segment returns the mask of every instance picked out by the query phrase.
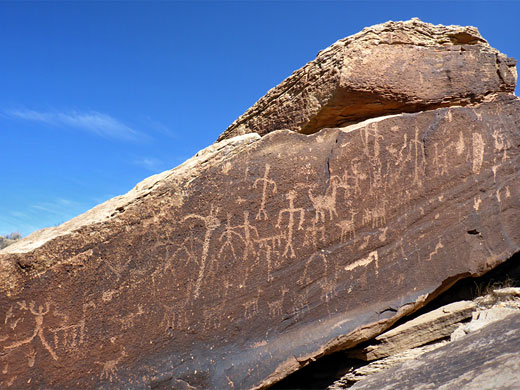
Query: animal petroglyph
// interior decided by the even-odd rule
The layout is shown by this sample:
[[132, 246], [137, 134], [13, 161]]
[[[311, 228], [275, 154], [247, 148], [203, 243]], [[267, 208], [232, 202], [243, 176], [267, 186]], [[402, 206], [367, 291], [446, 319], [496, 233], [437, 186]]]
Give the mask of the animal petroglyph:
[[444, 248], [444, 246], [441, 241], [440, 239], [439, 241], [436, 245], [433, 251], [429, 254], [429, 259], [427, 260], [431, 261], [434, 255], [435, 256], [440, 250], [440, 249]]
[[313, 194], [311, 189], [308, 190], [308, 194], [311, 201], [315, 210], [315, 222], [317, 222], [321, 219], [324, 223], [326, 219], [326, 215], [327, 211], [331, 220], [336, 216], [338, 216], [336, 209], [336, 201], [338, 178], [335, 176], [330, 178], [331, 184], [328, 189], [326, 194], [322, 195], [319, 194], [315, 195]]
[[365, 267], [375, 262], [376, 274], [377, 276], [378, 274], [378, 266], [379, 268], [378, 261], [379, 259], [377, 250], [369, 253], [370, 254], [366, 257], [358, 260], [353, 263], [348, 265], [344, 267], [345, 271], [349, 272], [357, 268], [361, 267]]
[[372, 209], [365, 209], [364, 212], [362, 222], [363, 220], [363, 224], [371, 224], [371, 228], [378, 228], [384, 226], [386, 223], [386, 209], [384, 204], [382, 204]]
[[299, 230], [303, 229], [304, 216], [304, 212], [305, 212], [303, 208], [295, 208], [294, 201], [297, 196], [297, 191], [291, 190], [286, 194], [286, 198], [289, 202], [289, 207], [280, 210], [276, 227], [280, 229], [283, 216], [286, 212], [288, 216], [288, 221], [286, 233], [286, 246], [284, 251], [282, 255], [285, 256], [290, 252], [290, 257], [292, 258], [296, 257], [293, 246], [293, 233], [295, 220], [294, 219], [295, 214], [300, 214], [299, 217], [298, 231]]
[[194, 219], [199, 220], [203, 222], [206, 230], [204, 237], [203, 244], [203, 248], [199, 263], [200, 267], [193, 294], [194, 298], [198, 298], [200, 291], [201, 284], [204, 277], [205, 269], [207, 265], [210, 243], [212, 235], [215, 229], [219, 227], [221, 223], [217, 217], [219, 209], [215, 209], [212, 205], [208, 216], [203, 216], [194, 214], [190, 214], [186, 216], [183, 220], [183, 223], [190, 219]]
[[342, 220], [335, 224], [340, 228], [340, 238], [341, 242], [345, 243], [347, 240], [347, 235], [348, 235], [350, 239], [355, 238], [356, 229], [355, 226], [355, 215], [358, 213], [353, 211], [351, 213], [351, 218]]
[[269, 191], [269, 187], [273, 187], [271, 189], [272, 194], [276, 194], [277, 188], [276, 182], [271, 179], [269, 179], [269, 175], [270, 165], [266, 163], [264, 175], [262, 178], [256, 179], [252, 186], [256, 189], [262, 182], [262, 198], [260, 207], [256, 217], [257, 221], [262, 219], [267, 220], [268, 218], [267, 214], [265, 210], [265, 206], [267, 198]]
[[102, 366], [102, 370], [100, 375], [100, 379], [108, 379], [111, 384], [115, 380], [119, 381], [120, 380], [116, 372], [118, 364], [128, 355], [123, 347], [118, 358], [103, 362], [96, 361], [95, 363]]
[[48, 352], [54, 360], [58, 360], [58, 357], [52, 347], [50, 346], [45, 337], [43, 323], [44, 325], [44, 317], [49, 313], [50, 309], [50, 305], [48, 302], [43, 305], [39, 305], [37, 310], [35, 307], [35, 302], [30, 302], [28, 307], [25, 301], [19, 302], [19, 305], [21, 310], [29, 311], [34, 317], [35, 324], [33, 334], [29, 337], [20, 341], [15, 342], [4, 347], [5, 350], [10, 350], [19, 348], [23, 345], [32, 343], [34, 339], [39, 339], [41, 344]]
[[281, 291], [281, 295], [279, 299], [268, 303], [269, 312], [271, 317], [274, 317], [282, 315], [283, 311], [283, 303], [285, 295], [290, 291], [285, 287], [283, 287]]
[[121, 329], [124, 330], [131, 329], [129, 328], [133, 327], [136, 319], [137, 318], [143, 315], [144, 313], [142, 305], [138, 305], [138, 309], [136, 313], [131, 313], [118, 319], [121, 324]]

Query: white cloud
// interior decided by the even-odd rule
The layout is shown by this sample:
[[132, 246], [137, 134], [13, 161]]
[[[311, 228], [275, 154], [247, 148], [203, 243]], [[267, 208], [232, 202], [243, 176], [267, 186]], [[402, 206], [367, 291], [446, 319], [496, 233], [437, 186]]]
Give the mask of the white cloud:
[[4, 113], [11, 117], [24, 120], [42, 123], [52, 126], [62, 126], [74, 128], [92, 133], [103, 137], [124, 140], [135, 140], [143, 135], [142, 134], [114, 118], [108, 115], [94, 111], [88, 112], [79, 112], [75, 111], [65, 112], [42, 112], [31, 110], [9, 110]]
[[145, 157], [146, 158], [142, 158], [134, 160], [134, 164], [135, 164], [151, 171], [157, 171], [162, 165], [162, 161], [159, 160], [155, 158]]

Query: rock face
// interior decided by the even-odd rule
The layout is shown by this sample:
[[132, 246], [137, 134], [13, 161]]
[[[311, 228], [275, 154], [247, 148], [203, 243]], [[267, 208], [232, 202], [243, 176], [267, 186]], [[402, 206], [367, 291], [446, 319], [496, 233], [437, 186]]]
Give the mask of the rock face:
[[459, 388], [471, 390], [489, 389], [500, 390], [510, 390], [519, 389], [518, 372], [520, 368], [519, 352], [520, 348], [520, 329], [518, 325], [520, 318], [520, 314], [516, 313], [490, 325], [462, 339], [448, 344], [424, 355], [417, 359], [408, 361], [400, 366], [375, 375], [351, 387], [352, 390], [372, 389], [389, 390], [436, 389], [454, 389]]
[[[265, 388], [319, 356], [372, 338], [443, 291], [463, 276], [482, 274], [507, 259], [520, 248], [520, 100], [510, 93], [514, 87], [514, 61], [491, 49], [473, 28], [443, 27], [415, 21], [380, 25], [347, 39], [359, 51], [339, 50], [337, 43], [298, 73], [301, 93], [292, 107], [287, 106], [290, 92], [271, 92], [249, 114], [238, 133], [259, 132], [226, 139], [230, 131], [218, 142], [177, 168], [146, 180], [127, 195], [114, 199], [60, 226], [36, 233], [0, 252], [0, 384], [1, 388], [68, 389], [78, 388], [225, 389]], [[374, 74], [359, 66], [363, 62], [401, 66], [407, 77], [387, 71]], [[395, 94], [390, 86], [406, 85], [411, 75], [423, 78], [423, 87]], [[307, 136], [320, 128], [400, 111], [344, 127], [325, 129]], [[363, 89], [367, 98], [348, 103]], [[321, 70], [343, 77], [318, 77]], [[356, 80], [356, 89], [345, 84], [346, 79]], [[287, 122], [279, 121], [285, 111]], [[275, 130], [277, 126], [295, 130]]]

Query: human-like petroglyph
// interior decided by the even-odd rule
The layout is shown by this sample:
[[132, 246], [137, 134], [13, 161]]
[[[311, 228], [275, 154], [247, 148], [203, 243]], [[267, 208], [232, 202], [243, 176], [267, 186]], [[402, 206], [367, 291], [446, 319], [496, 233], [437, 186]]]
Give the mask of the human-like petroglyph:
[[231, 215], [229, 212], [227, 215], [226, 224], [223, 233], [220, 235], [219, 240], [220, 242], [224, 241], [218, 253], [218, 257], [221, 258], [225, 255], [226, 251], [231, 253], [234, 260], [237, 260], [235, 249], [233, 242], [233, 238], [234, 236], [245, 244], [245, 241], [241, 234], [236, 231], [238, 227], [231, 226]]
[[44, 332], [44, 317], [50, 312], [50, 305], [47, 301], [44, 305], [39, 305], [36, 309], [36, 304], [33, 300], [27, 305], [26, 301], [18, 302], [20, 310], [27, 311], [34, 316], [35, 323], [33, 333], [31, 336], [19, 341], [15, 341], [3, 347], [6, 351], [17, 349], [23, 345], [32, 344], [33, 341], [37, 339], [54, 360], [58, 360], [58, 357], [54, 350], [46, 340]]
[[259, 250], [265, 253], [265, 258], [267, 265], [267, 281], [272, 281], [273, 279], [272, 273], [273, 269], [273, 254], [281, 255], [277, 249], [280, 248], [282, 240], [286, 240], [286, 236], [282, 233], [270, 237], [266, 237], [255, 239], [256, 244], [258, 242]]
[[[244, 221], [242, 225], [236, 226], [236, 229], [243, 229], [244, 234], [245, 235], [241, 236], [244, 243], [244, 247], [243, 260], [246, 261], [250, 255], [256, 256], [256, 252], [254, 243], [256, 242], [259, 236], [257, 228], [249, 223], [249, 211], [245, 210], [243, 213]], [[254, 235], [256, 238], [255, 240]]]
[[421, 187], [423, 183], [423, 179], [425, 172], [425, 161], [426, 161], [424, 145], [423, 141], [419, 137], [419, 130], [417, 127], [415, 130], [415, 138], [410, 140], [410, 150], [414, 150], [413, 158], [414, 160], [414, 166], [413, 185]]
[[326, 226], [323, 224], [317, 227], [318, 223], [315, 219], [311, 219], [311, 226], [308, 226], [305, 230], [305, 237], [303, 245], [312, 247], [314, 250], [318, 249], [319, 243], [325, 241]]
[[275, 181], [269, 179], [269, 175], [270, 165], [266, 163], [265, 168], [264, 176], [262, 178], [256, 179], [252, 186], [256, 189], [260, 185], [258, 184], [262, 183], [262, 197], [260, 207], [256, 216], [257, 221], [262, 219], [267, 220], [268, 216], [265, 210], [266, 202], [269, 192], [269, 187], [272, 187], [270, 192], [274, 195], [277, 191], [277, 186]]
[[[501, 162], [505, 162], [509, 159], [508, 154], [508, 150], [510, 149], [511, 145], [509, 141], [505, 135], [496, 129], [495, 129], [492, 134], [494, 141], [494, 147], [496, 152], [501, 153], [502, 153], [502, 157]], [[496, 158], [494, 162], [497, 162]]]
[[163, 272], [170, 271], [173, 273], [175, 270], [175, 261], [179, 259], [184, 262], [189, 263], [198, 264], [198, 249], [203, 246], [204, 242], [200, 239], [194, 236], [192, 232], [189, 232], [187, 236], [179, 246], [173, 253], [174, 254], [168, 256], [163, 268]]
[[294, 201], [297, 197], [297, 191], [291, 190], [286, 194], [286, 198], [289, 202], [289, 207], [279, 210], [278, 220], [276, 226], [277, 228], [281, 228], [281, 223], [283, 219], [283, 215], [287, 212], [288, 220], [286, 234], [286, 245], [284, 251], [282, 255], [292, 257], [292, 258], [296, 257], [293, 246], [293, 237], [295, 220], [294, 219], [296, 214], [299, 214], [299, 223], [297, 229], [299, 230], [303, 229], [304, 217], [305, 210], [302, 208], [296, 208], [294, 205]]
[[472, 168], [474, 174], [479, 174], [483, 163], [484, 155], [484, 148], [485, 144], [482, 137], [481, 133], [472, 133], [473, 149], [473, 163]]
[[[20, 317], [16, 318], [16, 317], [13, 313], [13, 309], [14, 305], [11, 305], [7, 312], [6, 313], [4, 320], [4, 324], [9, 326], [11, 330], [15, 330], [19, 322], [23, 322], [24, 318]], [[0, 338], [1, 340], [1, 335]]]
[[456, 144], [456, 152], [458, 156], [460, 156], [464, 153], [465, 147], [464, 135], [462, 131], [459, 131], [459, 136], [458, 140]]
[[201, 284], [204, 277], [205, 269], [207, 265], [209, 250], [210, 243], [212, 234], [221, 224], [220, 220], [217, 217], [219, 209], [211, 206], [209, 215], [205, 216], [198, 215], [194, 214], [190, 214], [183, 218], [183, 223], [191, 219], [199, 220], [203, 222], [205, 227], [205, 235], [204, 235], [202, 252], [200, 256], [199, 266], [200, 266], [193, 293], [193, 298], [198, 298], [200, 291]]

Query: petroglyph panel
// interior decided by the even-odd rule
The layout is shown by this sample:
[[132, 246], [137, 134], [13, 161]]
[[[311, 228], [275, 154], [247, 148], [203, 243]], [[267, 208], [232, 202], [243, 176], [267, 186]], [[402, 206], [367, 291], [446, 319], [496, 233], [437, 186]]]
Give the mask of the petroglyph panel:
[[[0, 296], [0, 388], [38, 388], [37, 379], [44, 380], [48, 389], [71, 388], [73, 382], [85, 388], [142, 388], [163, 377], [203, 389], [249, 388], [267, 383], [269, 376], [293, 357], [307, 357], [362, 325], [369, 332], [383, 310], [417, 300], [419, 294], [429, 294], [455, 275], [480, 272], [507, 258], [520, 244], [520, 192], [518, 174], [520, 136], [517, 129], [520, 106], [517, 100], [504, 100], [499, 107], [493, 102], [470, 108], [454, 107], [413, 114], [392, 116], [363, 127], [330, 129], [308, 136], [280, 130], [269, 134], [237, 153], [227, 150], [226, 161], [208, 162], [195, 174], [167, 177], [148, 194], [103, 223], [89, 225], [25, 253], [0, 254], [1, 270], [14, 269]], [[71, 369], [65, 372], [59, 369], [64, 364]], [[475, 122], [475, 111], [483, 118]], [[293, 370], [290, 365], [279, 373]]]

